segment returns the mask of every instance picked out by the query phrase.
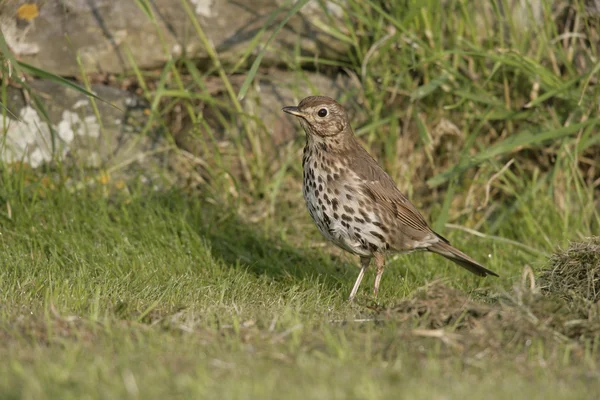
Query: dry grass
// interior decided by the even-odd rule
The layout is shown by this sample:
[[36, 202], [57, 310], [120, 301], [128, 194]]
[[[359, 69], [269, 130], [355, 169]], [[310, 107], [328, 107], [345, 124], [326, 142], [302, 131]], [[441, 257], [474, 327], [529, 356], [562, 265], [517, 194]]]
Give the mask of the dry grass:
[[600, 299], [600, 237], [595, 236], [589, 238], [584, 241], [571, 243], [566, 250], [560, 250], [553, 254], [549, 262], [549, 267], [541, 272], [540, 278], [543, 290], [548, 293], [552, 293], [563, 298], [567, 301], [597, 303]]
[[453, 347], [478, 353], [482, 351], [494, 353], [500, 358], [504, 352], [524, 351], [536, 341], [541, 341], [550, 349], [557, 345], [565, 345], [582, 356], [586, 354], [586, 347], [591, 341], [597, 350], [600, 327], [600, 307], [596, 295], [598, 291], [598, 276], [600, 272], [600, 238], [594, 237], [584, 242], [572, 243], [566, 251], [559, 251], [551, 257], [548, 268], [542, 271], [538, 285], [529, 266], [523, 270], [522, 280], [510, 291], [496, 295], [476, 296], [488, 301], [475, 300], [462, 291], [450, 287], [441, 281], [435, 281], [417, 290], [413, 296], [393, 306], [377, 310], [378, 318], [397, 321], [409, 328], [406, 332], [409, 336], [436, 338]]

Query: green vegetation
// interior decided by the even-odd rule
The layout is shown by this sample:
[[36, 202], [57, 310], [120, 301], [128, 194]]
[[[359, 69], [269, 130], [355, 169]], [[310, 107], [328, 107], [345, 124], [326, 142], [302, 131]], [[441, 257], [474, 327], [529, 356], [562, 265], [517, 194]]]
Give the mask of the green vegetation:
[[[316, 23], [351, 46], [346, 61], [307, 58], [297, 53], [280, 54], [283, 65], [297, 74], [299, 87], [305, 84], [302, 67], [332, 73], [341, 67], [359, 83], [338, 99], [352, 109], [356, 132], [440, 232], [457, 246], [502, 276], [498, 279], [481, 279], [432, 254], [411, 254], [390, 259], [377, 301], [370, 296], [373, 274], [366, 277], [355, 305], [345, 301], [358, 272], [357, 260], [324, 243], [305, 210], [301, 194], [300, 137], [280, 152], [270, 148], [269, 131], [239, 100], [261, 71], [250, 64], [255, 47], [236, 66], [222, 65], [213, 51], [208, 71], [184, 57], [166, 65], [159, 75], [133, 69], [142, 94], [150, 103], [150, 119], [141, 134], [159, 130], [169, 137], [174, 112], [190, 122], [205, 146], [199, 187], [179, 186], [156, 191], [137, 182], [84, 179], [99, 173], [59, 164], [35, 172], [18, 165], [3, 165], [0, 177], [0, 359], [0, 398], [399, 398], [590, 398], [600, 391], [600, 315], [597, 302], [599, 266], [597, 239], [585, 240], [600, 231], [599, 49], [597, 28], [576, 3], [572, 11], [546, 5], [542, 22], [526, 30], [500, 9], [476, 10], [469, 1], [407, 1], [392, 8], [387, 1], [348, 1], [343, 24]], [[19, 81], [19, 72], [50, 75], [18, 64], [3, 42], [2, 105], [10, 82]], [[204, 119], [199, 106], [219, 120], [234, 150], [224, 154], [213, 139], [219, 135]], [[222, 96], [213, 96], [203, 82], [215, 74], [223, 84]], [[270, 34], [260, 31], [251, 46], [264, 45]], [[233, 72], [246, 75], [239, 85], [233, 82]], [[208, 44], [200, 25], [195, 26], [197, 36]], [[578, 35], [564, 34], [575, 25]], [[41, 110], [44, 101], [31, 97]]]

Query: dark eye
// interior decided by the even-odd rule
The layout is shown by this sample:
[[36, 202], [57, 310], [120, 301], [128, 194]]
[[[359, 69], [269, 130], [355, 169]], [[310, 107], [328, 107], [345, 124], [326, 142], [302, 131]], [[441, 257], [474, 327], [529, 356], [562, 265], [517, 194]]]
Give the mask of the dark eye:
[[326, 116], [327, 116], [328, 112], [327, 109], [323, 108], [319, 110], [317, 114], [318, 114], [318, 116], [322, 118]]

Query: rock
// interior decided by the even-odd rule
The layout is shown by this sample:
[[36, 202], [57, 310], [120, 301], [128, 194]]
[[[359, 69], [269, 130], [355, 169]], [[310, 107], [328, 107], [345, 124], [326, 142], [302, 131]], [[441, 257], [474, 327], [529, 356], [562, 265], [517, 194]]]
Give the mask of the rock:
[[[183, 53], [195, 58], [206, 59], [207, 54], [180, 0], [156, 0], [147, 2], [155, 18], [158, 29], [135, 1], [105, 0], [5, 0], [0, 3], [0, 27], [9, 45], [22, 61], [62, 76], [76, 76], [82, 74], [75, 57], [78, 53], [85, 73], [120, 73], [131, 68], [127, 54], [128, 49], [139, 69], [149, 69], [162, 66], [170, 59]], [[264, 0], [249, 2], [230, 0], [189, 0], [190, 7], [209, 40], [217, 50], [224, 64], [235, 63], [275, 10], [285, 1], [279, 0]], [[346, 58], [348, 46], [319, 30], [310, 22], [318, 18], [330, 24], [329, 18], [341, 18], [342, 8], [328, 0], [324, 9], [315, 2], [308, 3], [302, 12], [293, 18], [271, 43], [263, 61], [265, 65], [281, 63], [281, 51], [289, 52], [298, 44], [303, 55], [315, 55], [328, 58]], [[286, 16], [283, 11], [272, 23], [273, 28]], [[271, 30], [263, 36], [262, 43], [269, 37]]]
[[97, 105], [101, 119], [98, 120], [88, 97], [74, 90], [53, 82], [44, 80], [37, 80], [29, 83], [33, 90], [40, 98], [45, 108], [49, 121], [32, 105], [26, 103], [22, 91], [10, 87], [8, 94], [8, 102], [11, 114], [19, 119], [11, 118], [3, 124], [6, 128], [3, 135], [5, 142], [0, 154], [2, 161], [10, 164], [23, 162], [33, 168], [37, 168], [54, 160], [68, 163], [87, 168], [100, 168], [110, 173], [114, 177], [126, 177], [135, 172], [143, 171], [146, 178], [151, 179], [153, 170], [161, 169], [162, 155], [167, 153], [169, 146], [166, 141], [155, 135], [145, 135], [140, 132], [147, 121], [144, 103], [131, 94], [118, 89], [106, 86], [91, 87], [93, 91], [103, 99], [115, 106], [98, 101]]

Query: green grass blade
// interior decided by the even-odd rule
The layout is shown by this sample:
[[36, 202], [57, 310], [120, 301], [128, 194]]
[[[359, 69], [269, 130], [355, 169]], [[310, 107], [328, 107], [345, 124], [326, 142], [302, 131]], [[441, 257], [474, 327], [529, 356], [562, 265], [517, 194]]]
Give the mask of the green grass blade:
[[247, 75], [237, 95], [238, 101], [244, 98], [256, 74], [270, 43], [293, 16], [300, 11], [300, 9], [310, 0], [299, 0], [290, 10], [272, 33], [257, 56], [250, 69], [247, 73]]
[[44, 70], [23, 62], [18, 61], [18, 65], [22, 71], [35, 76], [39, 78], [45, 79], [56, 83], [74, 90], [82, 94], [103, 102], [115, 108], [120, 110], [120, 108], [113, 104], [104, 100], [92, 92], [84, 88], [73, 82], [61, 77], [57, 75]]
[[510, 136], [504, 140], [493, 145], [474, 156], [463, 165], [459, 165], [451, 168], [429, 179], [426, 183], [431, 187], [436, 187], [445, 183], [454, 176], [480, 164], [501, 155], [508, 154], [512, 152], [517, 151], [524, 147], [534, 146], [550, 140], [557, 140], [573, 134], [582, 129], [600, 123], [600, 118], [591, 118], [583, 122], [547, 131], [539, 132], [532, 132], [528, 130], [523, 131]]

